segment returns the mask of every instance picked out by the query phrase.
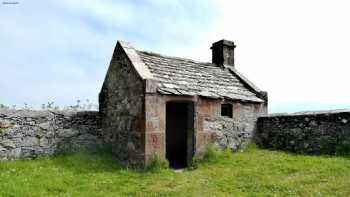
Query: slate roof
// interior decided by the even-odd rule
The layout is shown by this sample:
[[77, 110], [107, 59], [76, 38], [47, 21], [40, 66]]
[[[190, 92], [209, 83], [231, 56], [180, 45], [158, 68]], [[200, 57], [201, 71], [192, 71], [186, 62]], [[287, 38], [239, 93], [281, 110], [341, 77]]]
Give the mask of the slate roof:
[[228, 99], [258, 102], [264, 102], [263, 100], [257, 97], [255, 93], [246, 88], [242, 82], [242, 79], [238, 78], [232, 69], [220, 67], [211, 63], [199, 62], [187, 59], [175, 57], [166, 56], [154, 53], [138, 50], [137, 53], [148, 68], [152, 74], [154, 79], [160, 83], [157, 90], [160, 94], [189, 95], [189, 96], [196, 95], [213, 98], [224, 98]]

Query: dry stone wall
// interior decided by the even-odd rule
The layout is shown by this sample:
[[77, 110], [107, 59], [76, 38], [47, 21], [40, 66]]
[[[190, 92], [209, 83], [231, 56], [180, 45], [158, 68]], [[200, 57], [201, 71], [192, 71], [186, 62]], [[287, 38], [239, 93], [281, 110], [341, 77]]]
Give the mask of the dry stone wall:
[[103, 138], [101, 134], [101, 129], [99, 125], [99, 117], [98, 112], [90, 111], [81, 112], [63, 111], [42, 111], [20, 110], [12, 110], [0, 109], [0, 160], [28, 158], [33, 158], [42, 155], [50, 155], [67, 151], [88, 150], [96, 150], [102, 147], [103, 143]]
[[258, 135], [259, 137], [257, 141], [259, 145], [268, 148], [291, 151], [297, 153], [320, 154], [339, 154], [350, 153], [350, 110], [333, 110], [335, 111], [313, 112], [309, 112], [289, 114], [277, 114], [261, 117], [258, 120]]

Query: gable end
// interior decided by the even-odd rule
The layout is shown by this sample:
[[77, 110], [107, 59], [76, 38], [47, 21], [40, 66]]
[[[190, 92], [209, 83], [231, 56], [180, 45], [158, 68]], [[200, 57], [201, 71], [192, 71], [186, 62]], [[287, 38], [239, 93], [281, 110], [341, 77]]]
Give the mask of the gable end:
[[117, 44], [117, 45], [119, 44], [123, 49], [131, 63], [132, 66], [134, 67], [138, 74], [143, 80], [148, 79], [153, 79], [153, 77], [150, 71], [139, 56], [135, 49], [127, 42], [122, 41], [118, 41]]

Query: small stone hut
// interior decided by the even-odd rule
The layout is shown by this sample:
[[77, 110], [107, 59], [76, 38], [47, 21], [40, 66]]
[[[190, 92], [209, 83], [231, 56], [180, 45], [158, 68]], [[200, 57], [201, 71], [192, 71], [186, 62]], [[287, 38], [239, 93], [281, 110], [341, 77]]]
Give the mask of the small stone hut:
[[116, 158], [123, 164], [132, 167], [145, 167], [157, 155], [162, 159], [167, 159], [172, 167], [185, 167], [189, 165], [193, 156], [203, 153], [207, 145], [212, 143], [234, 149], [242, 143], [254, 137], [257, 115], [267, 114], [267, 93], [260, 90], [235, 69], [234, 58], [234, 52], [235, 46], [233, 42], [225, 40], [221, 40], [212, 44], [212, 63], [194, 61], [189, 59], [167, 56], [136, 49], [127, 42], [118, 41], [115, 48], [99, 97], [100, 110], [103, 129], [111, 145]]

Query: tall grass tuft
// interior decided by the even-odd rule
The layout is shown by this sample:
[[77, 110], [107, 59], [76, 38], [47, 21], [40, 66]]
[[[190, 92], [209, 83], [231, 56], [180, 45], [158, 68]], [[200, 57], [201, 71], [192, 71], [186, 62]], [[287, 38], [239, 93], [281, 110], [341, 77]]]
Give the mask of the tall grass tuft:
[[162, 169], [166, 169], [169, 168], [169, 164], [167, 160], [165, 160], [165, 161], [160, 158], [156, 153], [154, 156], [153, 154], [151, 161], [147, 166], [145, 170], [147, 172], [158, 172], [162, 170]]

